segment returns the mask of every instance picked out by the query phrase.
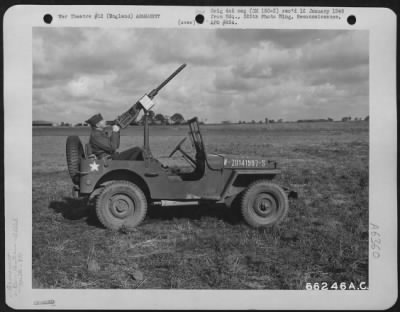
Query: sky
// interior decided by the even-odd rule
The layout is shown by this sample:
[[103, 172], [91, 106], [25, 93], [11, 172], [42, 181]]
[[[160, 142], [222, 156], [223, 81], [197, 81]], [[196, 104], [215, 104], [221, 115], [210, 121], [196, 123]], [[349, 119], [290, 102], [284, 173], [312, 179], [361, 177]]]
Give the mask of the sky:
[[326, 118], [340, 119], [345, 116], [364, 117], [369, 114], [369, 63], [368, 30], [283, 30], [261, 29], [251, 30], [223, 29], [195, 30], [189, 29], [51, 28], [39, 27], [33, 29], [33, 119], [57, 122], [81, 123], [100, 111], [106, 120], [112, 120], [132, 106], [137, 100], [157, 86], [182, 63], [188, 66], [155, 97], [154, 112], [170, 116], [179, 112], [187, 119], [197, 116], [200, 120], [210, 123], [225, 121], [280, 119], [287, 121], [295, 121], [299, 119]]

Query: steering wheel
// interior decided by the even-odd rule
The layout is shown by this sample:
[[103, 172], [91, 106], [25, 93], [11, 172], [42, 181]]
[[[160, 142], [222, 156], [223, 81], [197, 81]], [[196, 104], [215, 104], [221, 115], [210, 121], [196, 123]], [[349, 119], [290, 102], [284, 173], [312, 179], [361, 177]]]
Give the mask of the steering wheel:
[[185, 142], [187, 137], [184, 137], [178, 144], [170, 154], [168, 157], [170, 158], [171, 157], [179, 150], [180, 150], [181, 145]]

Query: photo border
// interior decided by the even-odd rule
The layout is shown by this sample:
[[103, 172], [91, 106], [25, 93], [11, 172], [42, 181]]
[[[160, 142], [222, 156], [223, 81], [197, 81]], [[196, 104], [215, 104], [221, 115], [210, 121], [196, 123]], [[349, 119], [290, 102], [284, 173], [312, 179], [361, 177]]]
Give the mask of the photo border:
[[[322, 25], [313, 20], [304, 20], [300, 23], [271, 22], [267, 28], [291, 29], [295, 28], [310, 29], [369, 29], [370, 83], [370, 206], [369, 217], [370, 223], [377, 225], [382, 238], [380, 255], [378, 259], [373, 256], [374, 251], [370, 244], [369, 257], [369, 291], [348, 291], [264, 290], [91, 290], [32, 289], [32, 234], [32, 195], [32, 158], [32, 26], [43, 26], [43, 14], [50, 13], [55, 15], [59, 12], [93, 12], [93, 6], [19, 6], [10, 7], [4, 15], [4, 142], [5, 194], [6, 282], [6, 303], [13, 308], [106, 308], [121, 309], [125, 308], [146, 309], [295, 309], [386, 309], [396, 302], [398, 293], [397, 284], [397, 162], [396, 77], [396, 57], [396, 15], [388, 8], [345, 8], [347, 15], [357, 15], [357, 24], [350, 27], [345, 21], [327, 21]], [[157, 11], [163, 16], [156, 24], [152, 21], [141, 21], [134, 27], [148, 27], [150, 22], [152, 27], [176, 28], [177, 18], [193, 16], [198, 13], [209, 14], [209, 7], [173, 7], [137, 6], [144, 12]], [[96, 25], [103, 27], [128, 27], [123, 23], [92, 21], [66, 21], [58, 24], [55, 19], [51, 27], [92, 27]], [[103, 10], [111, 13], [131, 10], [133, 6], [95, 6], [96, 10]], [[251, 22], [252, 25], [239, 25], [248, 28], [266, 28], [266, 23]], [[8, 284], [10, 274], [17, 274], [17, 287]], [[18, 259], [16, 269], [9, 259], [14, 255]], [[15, 154], [11, 151], [25, 151]]]

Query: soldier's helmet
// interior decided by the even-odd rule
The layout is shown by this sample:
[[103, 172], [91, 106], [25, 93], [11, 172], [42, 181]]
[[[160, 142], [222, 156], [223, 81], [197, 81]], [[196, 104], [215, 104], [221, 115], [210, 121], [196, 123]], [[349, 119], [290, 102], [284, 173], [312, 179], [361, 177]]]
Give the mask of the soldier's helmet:
[[85, 121], [87, 123], [93, 127], [95, 127], [97, 123], [101, 121], [102, 119], [103, 121], [103, 118], [101, 114], [99, 113], [100, 114], [96, 114], [92, 116], [92, 117]]

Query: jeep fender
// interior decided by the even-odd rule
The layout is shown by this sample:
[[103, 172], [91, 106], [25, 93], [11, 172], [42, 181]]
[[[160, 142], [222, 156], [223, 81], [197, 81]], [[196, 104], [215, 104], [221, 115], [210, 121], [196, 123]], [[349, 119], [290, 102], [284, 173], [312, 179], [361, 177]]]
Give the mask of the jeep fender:
[[267, 180], [271, 180], [277, 175], [281, 173], [281, 169], [270, 169], [266, 170], [233, 170], [232, 173], [228, 179], [224, 189], [220, 197], [220, 202], [224, 202], [229, 205], [232, 202], [236, 195], [240, 193], [244, 190], [251, 184], [257, 180], [261, 180], [262, 179]]
[[151, 198], [150, 197], [150, 190], [145, 180], [142, 176], [137, 173], [130, 170], [124, 169], [117, 169], [110, 171], [105, 174], [99, 179], [94, 187], [93, 194], [97, 189], [102, 188], [113, 181], [119, 180], [123, 180], [131, 182], [137, 185], [144, 193], [147, 199]]

